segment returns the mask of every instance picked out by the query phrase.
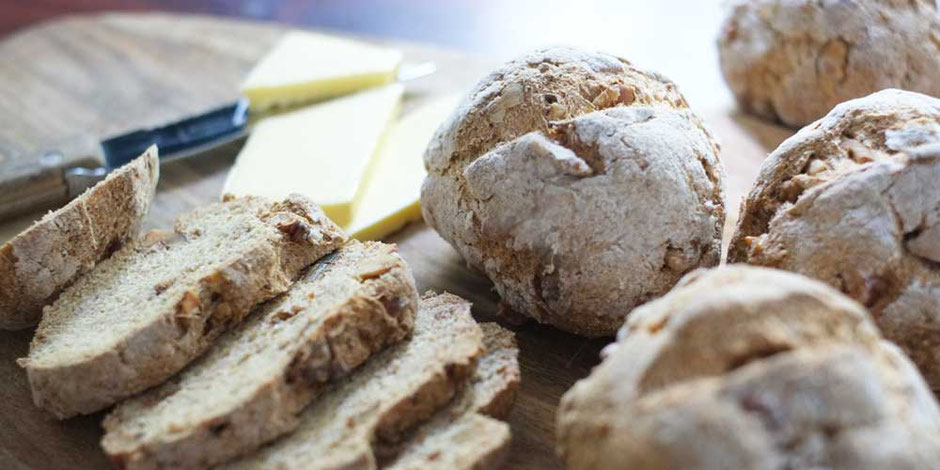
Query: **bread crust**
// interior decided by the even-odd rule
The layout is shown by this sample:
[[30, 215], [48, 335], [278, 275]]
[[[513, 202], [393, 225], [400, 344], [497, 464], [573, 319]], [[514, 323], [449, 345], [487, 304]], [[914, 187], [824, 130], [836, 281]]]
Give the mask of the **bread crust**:
[[[296, 428], [300, 410], [321, 394], [330, 381], [348, 374], [375, 353], [401, 340], [411, 332], [418, 301], [414, 283], [407, 266], [392, 246], [379, 243], [361, 243], [353, 241], [317, 264], [285, 294], [262, 307], [243, 325], [223, 337], [213, 351], [166, 384], [121, 404], [104, 421], [103, 449], [120, 469], [186, 469], [207, 468], [252, 451], [265, 443]], [[294, 351], [292, 360], [269, 367], [281, 367], [244, 399], [233, 402], [222, 411], [207, 415], [196, 408], [187, 422], [140, 439], [135, 434], [141, 429], [153, 428], [156, 424], [141, 421], [140, 415], [148, 415], [148, 410], [191, 383], [190, 376], [200, 378], [205, 374], [200, 368], [224, 362], [231, 352], [251, 341], [252, 334], [264, 328], [283, 328], [282, 322], [306, 320], [301, 304], [295, 303], [320, 292], [348, 277], [359, 279], [360, 284], [344, 301], [316, 314], [315, 321], [282, 347]], [[206, 407], [228, 395], [237, 395], [238, 390], [228, 390], [220, 395], [216, 389], [212, 395], [199, 396], [206, 403], [190, 403], [194, 408]], [[162, 415], [153, 415], [148, 420], [160, 419]], [[250, 388], [256, 384], [240, 384]]]
[[699, 266], [711, 266], [719, 262], [721, 230], [724, 216], [718, 146], [672, 83], [657, 74], [643, 71], [614, 56], [564, 48], [538, 50], [508, 63], [483, 79], [434, 136], [424, 156], [428, 175], [420, 191], [423, 219], [456, 248], [470, 266], [485, 273], [492, 280], [504, 303], [517, 312], [576, 334], [596, 336], [613, 334], [631, 308], [666, 292], [685, 273]]
[[61, 208], [48, 214], [21, 233], [0, 247], [0, 329], [16, 330], [35, 326], [41, 318], [43, 306], [51, 304], [62, 290], [136, 236], [151, 207], [159, 177], [158, 150], [152, 146], [144, 154], [110, 174], [103, 180]]
[[796, 127], [802, 126], [822, 117], [839, 103], [888, 88], [899, 88], [940, 97], [940, 55], [936, 52], [940, 39], [940, 21], [934, 0], [858, 0], [834, 2], [821, 2], [813, 0], [737, 0], [732, 3], [718, 39], [719, 56], [725, 80], [736, 96], [740, 106], [749, 112]]
[[742, 206], [740, 220], [729, 249], [729, 260], [785, 269], [822, 280], [868, 307], [885, 336], [899, 345], [912, 358], [934, 390], [940, 387], [940, 189], [936, 182], [940, 180], [940, 100], [915, 93], [896, 90], [887, 90], [841, 104], [823, 119], [784, 142], [765, 161], [758, 180]]
[[247, 197], [204, 207], [178, 219], [174, 239], [168, 243], [162, 240], [148, 246], [148, 237], [122, 249], [104, 263], [122, 263], [148, 252], [148, 256], [159, 256], [160, 250], [172, 250], [175, 243], [188, 243], [186, 237], [199, 236], [200, 221], [205, 214], [223, 210], [227, 203], [232, 209], [251, 213], [255, 224], [272, 234], [265, 241], [251, 244], [246, 251], [234, 254], [225, 261], [211, 268], [211, 272], [174, 291], [176, 296], [170, 308], [151, 313], [147, 322], [138, 326], [112, 348], [81, 356], [58, 359], [36, 354], [37, 349], [48, 348], [47, 333], [56, 329], [54, 312], [64, 302], [96, 294], [82, 290], [87, 278], [72, 286], [49, 308], [31, 344], [30, 355], [18, 362], [26, 369], [35, 404], [61, 418], [94, 412], [164, 381], [206, 350], [222, 332], [241, 321], [255, 305], [287, 290], [303, 268], [342, 245], [347, 236], [311, 202], [296, 194], [281, 202], [272, 202], [259, 198]]
[[690, 274], [671, 293], [636, 310], [620, 331], [617, 343], [605, 349], [603, 363], [564, 395], [557, 415], [558, 449], [569, 469], [700, 470], [798, 468], [838, 468], [842, 469], [899, 468], [914, 470], [933, 468], [940, 453], [940, 408], [912, 363], [891, 344], [881, 339], [865, 308], [821, 283], [792, 273], [742, 265], [734, 265]]

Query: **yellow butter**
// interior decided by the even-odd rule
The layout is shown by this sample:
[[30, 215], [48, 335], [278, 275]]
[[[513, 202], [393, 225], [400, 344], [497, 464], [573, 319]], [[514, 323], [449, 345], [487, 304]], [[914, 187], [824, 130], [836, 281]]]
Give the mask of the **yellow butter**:
[[265, 118], [255, 125], [227, 178], [223, 193], [237, 196], [258, 195], [280, 200], [291, 193], [299, 193], [307, 196], [320, 205], [329, 217], [342, 226], [350, 224], [357, 204], [363, 194], [370, 166], [382, 142], [387, 129], [398, 113], [403, 91], [401, 84], [393, 84], [360, 92], [282, 114]]
[[253, 110], [263, 110], [276, 106], [315, 101], [393, 82], [404, 55], [398, 50], [376, 46], [357, 41], [327, 35], [297, 31], [286, 33], [280, 41], [251, 71], [241, 86], [241, 93], [247, 97]]
[[425, 175], [423, 154], [436, 129], [447, 118], [459, 101], [457, 95], [439, 98], [420, 106], [401, 118], [390, 127], [384, 145], [380, 150], [370, 171], [370, 178], [365, 187], [362, 197], [352, 220], [345, 228], [354, 237], [361, 240], [378, 240], [400, 229], [409, 222], [422, 219], [419, 203], [420, 189]]

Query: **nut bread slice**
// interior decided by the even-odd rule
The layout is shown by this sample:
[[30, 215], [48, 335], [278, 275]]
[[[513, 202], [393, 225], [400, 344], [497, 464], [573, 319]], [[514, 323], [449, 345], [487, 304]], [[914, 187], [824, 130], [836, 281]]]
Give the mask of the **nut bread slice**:
[[27, 229], [0, 247], [0, 329], [21, 329], [36, 325], [40, 320], [43, 306], [51, 303], [62, 290], [137, 235], [143, 220], [149, 212], [154, 197], [159, 175], [158, 150], [153, 145], [142, 155], [126, 165], [112, 172], [103, 180], [61, 208], [47, 214]]
[[301, 423], [296, 431], [254, 454], [224, 467], [229, 470], [270, 469], [376, 469], [378, 465], [375, 450], [376, 442], [400, 440], [407, 429], [431, 416], [438, 408], [448, 402], [470, 377], [476, 360], [483, 351], [482, 331], [470, 314], [470, 303], [456, 296], [448, 294], [435, 295], [428, 293], [423, 296], [416, 316], [413, 337], [381, 353], [329, 390], [302, 413]]
[[513, 333], [493, 323], [481, 324], [484, 336], [485, 353], [481, 358], [471, 381], [452, 402], [401, 444], [396, 451], [397, 457], [383, 468], [398, 470], [430, 470], [491, 469], [500, 467], [505, 461], [511, 436], [508, 424], [493, 418], [504, 418], [511, 409], [520, 380], [518, 352]]
[[119, 405], [104, 421], [103, 449], [120, 469], [184, 469], [207, 468], [253, 450], [296, 427], [300, 411], [324, 390], [327, 382], [356, 368], [374, 353], [405, 338], [412, 330], [418, 299], [412, 276], [393, 244], [350, 242], [338, 251], [320, 260], [286, 293], [264, 305], [246, 321], [223, 336], [210, 351], [170, 381]]
[[192, 211], [177, 220], [175, 232], [151, 233], [138, 242], [123, 248], [63, 292], [54, 304], [46, 308], [27, 357], [19, 361], [26, 370], [36, 405], [62, 418], [96, 411], [166, 380], [207, 349], [222, 332], [241, 321], [254, 306], [287, 290], [302, 269], [341, 246], [347, 236], [314, 204], [302, 196], [292, 196], [279, 203], [252, 197], [225, 201]]

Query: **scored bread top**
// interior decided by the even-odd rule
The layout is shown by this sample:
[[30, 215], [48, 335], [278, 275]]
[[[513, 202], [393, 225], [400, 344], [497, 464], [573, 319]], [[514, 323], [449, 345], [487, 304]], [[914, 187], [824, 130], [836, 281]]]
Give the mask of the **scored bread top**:
[[154, 197], [159, 175], [158, 151], [155, 145], [133, 161], [109, 174], [106, 178], [58, 210], [50, 212], [23, 232], [0, 247], [0, 329], [20, 329], [35, 325], [41, 317], [43, 306], [51, 303], [62, 290], [137, 235], [143, 220], [149, 212]]
[[428, 422], [420, 427], [400, 444], [387, 452], [395, 456], [383, 468], [390, 470], [431, 470], [492, 469], [503, 465], [511, 436], [509, 426], [496, 418], [504, 418], [511, 409], [520, 380], [518, 350], [513, 333], [494, 323], [482, 323], [481, 327], [483, 332], [485, 352], [479, 361], [471, 380], [448, 406], [441, 410]]
[[301, 270], [345, 242], [345, 234], [314, 204], [301, 196], [292, 196], [280, 202], [248, 197], [210, 205], [178, 218], [174, 233], [154, 233], [122, 249], [63, 292], [56, 302], [48, 308], [32, 342], [28, 357], [19, 361], [27, 372], [35, 403], [62, 418], [96, 411], [165, 380], [203, 352], [221, 333], [240, 321], [253, 306], [287, 290]]
[[888, 89], [840, 104], [818, 122], [803, 129], [785, 141], [763, 161], [761, 171], [747, 199], [743, 201], [735, 235], [729, 246], [728, 260], [793, 271], [823, 281], [869, 308], [881, 332], [910, 356], [933, 389], [940, 389], [940, 188], [940, 99], [908, 91]]
[[564, 395], [559, 406], [556, 423], [558, 450], [569, 470], [628, 468], [632, 470], [819, 468], [858, 469], [878, 468], [931, 469], [940, 457], [940, 408], [911, 362], [892, 344], [882, 339], [865, 308], [823, 283], [792, 273], [743, 265], [732, 265], [688, 274], [671, 293], [632, 312], [615, 343], [604, 350], [605, 360]]
[[302, 413], [298, 430], [255, 453], [224, 468], [231, 470], [264, 469], [377, 469], [374, 442], [398, 440], [408, 428], [432, 415], [436, 409], [449, 401], [471, 373], [476, 359], [483, 351], [482, 332], [470, 314], [470, 303], [451, 294], [432, 295], [426, 294], [421, 299], [412, 338], [381, 353], [348, 377], [335, 385]]
[[216, 346], [169, 382], [117, 406], [104, 422], [103, 449], [122, 469], [162, 468], [171, 469], [204, 468], [243, 454], [297, 426], [297, 413], [320, 393], [325, 383], [352, 370], [374, 353], [404, 338], [412, 329], [418, 299], [413, 280], [406, 265], [392, 244], [351, 242], [318, 262], [285, 294], [265, 304], [247, 320], [221, 338]]
[[421, 188], [422, 218], [459, 252], [468, 264], [489, 276], [505, 305], [515, 312], [573, 333], [588, 336], [610, 336], [634, 307], [666, 293], [683, 274], [697, 267], [719, 264], [724, 210], [721, 164], [718, 145], [672, 82], [658, 74], [636, 68], [626, 60], [608, 54], [566, 47], [549, 47], [517, 57], [481, 80], [432, 137], [424, 156], [427, 175]]

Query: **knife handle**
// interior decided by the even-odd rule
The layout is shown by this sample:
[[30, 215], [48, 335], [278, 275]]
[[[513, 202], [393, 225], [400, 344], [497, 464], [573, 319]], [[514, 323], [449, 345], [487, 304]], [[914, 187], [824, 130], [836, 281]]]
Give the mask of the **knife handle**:
[[16, 155], [4, 150], [5, 155], [0, 156], [0, 221], [5, 221], [12, 217], [30, 212], [56, 208], [66, 203], [85, 188], [71, 188], [65, 174], [69, 169], [85, 166], [93, 168], [102, 166], [100, 146], [92, 139], [82, 138], [63, 143], [56, 148], [29, 155]]
[[124, 165], [140, 155], [151, 145], [157, 145], [160, 150], [160, 162], [191, 156], [239, 139], [245, 136], [248, 116], [248, 100], [243, 98], [235, 102], [198, 114], [156, 127], [140, 129], [106, 139], [101, 142], [106, 166], [109, 171]]

